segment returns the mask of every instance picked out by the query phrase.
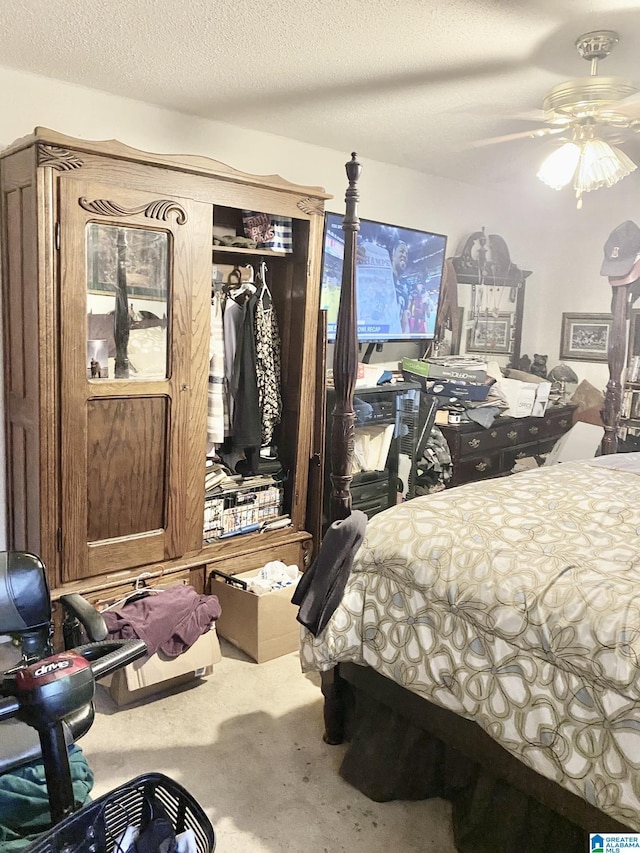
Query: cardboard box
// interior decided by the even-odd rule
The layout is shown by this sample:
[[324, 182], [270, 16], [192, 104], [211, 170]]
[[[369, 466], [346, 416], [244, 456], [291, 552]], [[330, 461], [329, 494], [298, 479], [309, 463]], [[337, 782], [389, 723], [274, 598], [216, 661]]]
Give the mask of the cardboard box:
[[406, 357], [402, 357], [402, 370], [426, 377], [430, 380], [439, 380], [462, 381], [480, 384], [484, 383], [487, 378], [486, 364], [475, 359], [452, 356], [451, 358], [435, 359], [414, 359]]
[[536, 384], [514, 379], [509, 379], [505, 378], [500, 380], [499, 385], [500, 390], [505, 397], [508, 404], [508, 408], [504, 413], [505, 415], [516, 418], [529, 417], [532, 413], [534, 404], [536, 397]]
[[487, 399], [491, 386], [488, 384], [480, 384], [458, 381], [450, 381], [438, 380], [425, 382], [425, 389], [427, 393], [442, 397], [453, 399], [460, 399], [478, 402], [482, 402]]
[[502, 378], [498, 384], [499, 390], [504, 394], [508, 404], [508, 408], [503, 414], [517, 418], [531, 416], [540, 417], [544, 415], [548, 402], [552, 383], [545, 381], [535, 381], [529, 382], [516, 379]]
[[221, 660], [220, 648], [215, 627], [200, 636], [191, 647], [176, 658], [165, 658], [159, 652], [142, 658], [115, 672], [110, 678], [100, 682], [107, 687], [111, 696], [119, 707], [163, 691], [174, 689], [196, 678], [205, 677], [212, 674], [214, 665]]
[[[300, 626], [296, 619], [298, 608], [290, 602], [295, 588], [293, 585], [259, 595], [226, 581], [213, 571], [211, 577], [210, 592], [218, 597], [223, 612], [216, 622], [218, 633], [259, 663], [299, 650]], [[232, 576], [235, 580], [244, 581], [257, 575], [257, 570]]]
[[405, 368], [403, 372], [405, 380], [419, 383], [424, 392], [437, 396], [450, 399], [461, 399], [480, 402], [485, 401], [491, 388], [491, 384], [481, 384], [456, 380], [433, 380], [424, 375]]

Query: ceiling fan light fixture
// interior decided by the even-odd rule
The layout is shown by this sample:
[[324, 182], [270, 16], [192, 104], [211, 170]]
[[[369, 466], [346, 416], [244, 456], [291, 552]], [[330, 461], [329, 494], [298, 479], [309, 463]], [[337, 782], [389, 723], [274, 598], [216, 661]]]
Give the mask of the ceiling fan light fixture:
[[541, 165], [536, 176], [544, 183], [554, 189], [559, 190], [568, 185], [571, 181], [577, 169], [581, 154], [581, 147], [574, 142], [567, 142], [547, 156]]
[[637, 168], [635, 163], [621, 150], [612, 146], [600, 139], [594, 138], [583, 142], [581, 148], [581, 154], [575, 174], [574, 187], [577, 193], [589, 192], [605, 186], [609, 188]]
[[637, 168], [636, 164], [621, 150], [603, 139], [611, 129], [634, 132], [640, 130], [640, 120], [629, 116], [630, 99], [640, 92], [638, 85], [625, 78], [598, 76], [598, 61], [607, 58], [619, 40], [618, 34], [610, 30], [598, 30], [581, 35], [575, 43], [581, 57], [591, 63], [590, 77], [568, 80], [553, 87], [546, 95], [543, 104], [545, 120], [551, 127], [543, 128], [547, 133], [558, 132], [570, 134], [570, 139], [555, 150], [544, 160], [536, 176], [549, 187], [559, 190], [573, 182], [579, 209], [582, 205], [582, 193], [612, 186]]

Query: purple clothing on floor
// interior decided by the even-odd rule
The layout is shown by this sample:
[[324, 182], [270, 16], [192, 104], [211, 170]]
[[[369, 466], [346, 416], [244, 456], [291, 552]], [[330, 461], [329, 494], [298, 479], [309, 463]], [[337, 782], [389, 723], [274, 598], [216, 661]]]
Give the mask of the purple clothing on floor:
[[221, 608], [216, 595], [200, 595], [191, 585], [177, 585], [125, 603], [121, 607], [103, 612], [111, 639], [125, 639], [138, 638], [146, 642], [149, 656], [160, 650], [165, 657], [174, 658], [192, 646], [198, 638], [210, 628], [211, 623], [221, 615]]

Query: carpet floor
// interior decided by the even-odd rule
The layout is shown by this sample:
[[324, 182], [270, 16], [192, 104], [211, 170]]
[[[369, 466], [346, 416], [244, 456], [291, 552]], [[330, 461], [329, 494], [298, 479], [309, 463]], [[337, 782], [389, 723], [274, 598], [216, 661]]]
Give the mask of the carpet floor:
[[119, 708], [101, 685], [96, 692], [96, 722], [80, 744], [95, 775], [94, 798], [147, 771], [159, 771], [183, 784], [204, 807], [216, 831], [216, 853], [384, 853], [454, 853], [449, 804], [441, 800], [377, 803], [366, 798], [337, 775], [344, 747], [327, 746], [322, 740], [322, 701], [318, 677], [302, 675], [297, 652], [259, 665], [221, 638], [222, 659], [210, 677], [196, 681], [178, 691]]

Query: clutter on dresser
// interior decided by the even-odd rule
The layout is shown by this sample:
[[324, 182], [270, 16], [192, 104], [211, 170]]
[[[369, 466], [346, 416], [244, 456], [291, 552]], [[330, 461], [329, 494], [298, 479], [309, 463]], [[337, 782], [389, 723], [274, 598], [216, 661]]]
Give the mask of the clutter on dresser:
[[448, 411], [448, 416], [436, 414], [435, 423], [440, 424], [454, 424], [472, 420], [486, 427], [491, 426], [495, 418], [502, 415], [518, 418], [523, 417], [542, 417], [548, 406], [552, 383], [532, 373], [524, 373], [507, 368], [503, 371], [496, 362], [476, 360], [472, 358], [449, 357], [440, 359], [402, 359], [404, 375], [420, 381], [423, 391], [438, 397], [438, 409]]

